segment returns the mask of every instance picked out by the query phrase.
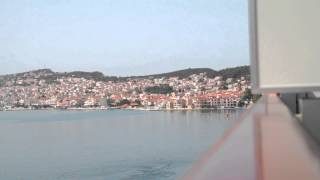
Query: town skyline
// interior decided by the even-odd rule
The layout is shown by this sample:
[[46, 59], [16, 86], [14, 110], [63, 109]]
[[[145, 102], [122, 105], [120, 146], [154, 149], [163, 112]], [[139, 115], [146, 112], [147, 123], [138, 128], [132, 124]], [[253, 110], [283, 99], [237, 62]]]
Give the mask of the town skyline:
[[252, 101], [252, 97], [248, 94], [251, 88], [250, 83], [249, 70], [249, 66], [242, 66], [216, 71], [209, 69], [190, 69], [150, 76], [140, 76], [123, 78], [117, 77], [105, 76], [101, 73], [97, 72], [82, 72], [58, 73], [54, 72], [49, 69], [45, 69], [4, 76], [0, 76], [0, 110], [43, 109], [51, 108], [55, 109], [110, 108], [135, 109], [146, 110], [173, 110], [215, 108], [237, 108], [248, 104]]

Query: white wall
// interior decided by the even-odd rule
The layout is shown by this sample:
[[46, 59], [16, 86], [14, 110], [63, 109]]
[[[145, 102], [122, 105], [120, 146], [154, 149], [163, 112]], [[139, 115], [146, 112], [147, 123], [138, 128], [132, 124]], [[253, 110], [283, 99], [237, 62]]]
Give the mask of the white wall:
[[284, 88], [286, 89], [304, 87], [320, 87], [320, 0], [256, 0], [257, 6], [256, 12], [257, 16], [257, 43], [258, 47], [257, 52], [257, 65], [259, 70], [258, 74], [259, 88]]

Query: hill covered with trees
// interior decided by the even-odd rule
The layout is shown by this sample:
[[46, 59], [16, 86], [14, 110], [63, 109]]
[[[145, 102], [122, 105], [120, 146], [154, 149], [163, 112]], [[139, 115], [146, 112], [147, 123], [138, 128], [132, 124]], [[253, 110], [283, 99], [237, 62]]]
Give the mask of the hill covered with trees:
[[140, 79], [144, 78], [147, 79], [160, 78], [165, 77], [163, 78], [177, 77], [181, 79], [184, 78], [188, 78], [190, 75], [204, 73], [210, 78], [216, 77], [217, 76], [221, 76], [225, 79], [230, 78], [235, 78], [246, 77], [248, 80], [250, 77], [250, 70], [249, 66], [238, 66], [240, 67], [235, 67], [223, 69], [218, 71], [208, 68], [190, 68], [171, 72], [151, 75], [139, 76], [120, 77], [114, 76], [107, 76], [102, 73], [97, 71], [91, 72], [80, 71], [66, 72], [55, 72], [49, 69], [42, 69], [14, 74], [4, 75], [0, 76], [0, 86], [5, 84], [6, 81], [10, 80], [14, 80], [32, 78], [41, 79], [45, 80], [50, 83], [55, 82], [58, 78], [63, 77], [75, 77], [95, 80], [98, 81], [114, 81], [112, 82], [126, 81], [130, 79]]
[[187, 68], [189, 69], [185, 69], [171, 72], [158, 74], [149, 75], [141, 76], [136, 76], [126, 77], [129, 78], [161, 78], [163, 77], [168, 78], [173, 77], [186, 78], [194, 74], [206, 73], [208, 77], [212, 78], [213, 77], [218, 76], [219, 74], [218, 72], [209, 68]]
[[221, 76], [226, 79], [229, 78], [237, 78], [244, 77], [249, 78], [250, 74], [250, 66], [237, 66], [239, 67], [235, 67], [223, 69], [218, 71], [208, 68], [190, 68], [182, 70], [159, 74], [150, 75], [142, 76], [138, 76], [124, 77], [127, 78], [133, 78], [131, 79], [138, 78], [159, 78], [163, 77], [168, 78], [173, 77], [186, 78], [193, 74], [195, 74], [206, 73], [209, 78], [212, 78], [217, 76]]
[[218, 70], [219, 76], [220, 74], [223, 78], [227, 79], [228, 78], [237, 78], [244, 77], [248, 79], [250, 79], [250, 66], [240, 66], [236, 67], [223, 69], [219, 71]]

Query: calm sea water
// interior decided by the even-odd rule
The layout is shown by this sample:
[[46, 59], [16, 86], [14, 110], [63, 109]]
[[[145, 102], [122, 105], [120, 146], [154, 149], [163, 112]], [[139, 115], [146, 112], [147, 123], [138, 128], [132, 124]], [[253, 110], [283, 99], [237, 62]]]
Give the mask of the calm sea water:
[[203, 152], [220, 138], [227, 129], [234, 124], [241, 111], [232, 110], [226, 115], [227, 110], [197, 111], [179, 111], [165, 112], [155, 111], [151, 112], [139, 111], [112, 110], [108, 111], [41, 111], [19, 112], [0, 112], [0, 179], [11, 180], [89, 180], [168, 180], [175, 179], [181, 176]]

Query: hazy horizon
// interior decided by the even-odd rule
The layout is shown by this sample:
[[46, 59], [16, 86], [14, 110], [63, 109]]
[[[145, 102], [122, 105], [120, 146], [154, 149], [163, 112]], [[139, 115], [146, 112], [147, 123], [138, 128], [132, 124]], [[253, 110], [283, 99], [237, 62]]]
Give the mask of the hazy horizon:
[[121, 76], [155, 74], [189, 68], [199, 68], [206, 67], [216, 70], [249, 64], [248, 26], [247, 1], [229, 0], [231, 1], [211, 0], [190, 1], [176, 0], [172, 1], [164, 0], [155, 1], [141, 0], [133, 2], [128, 0], [103, 0], [99, 1], [73, 0], [64, 1], [60, 0], [35, 1], [21, 0], [5, 0], [0, 7], [0, 74], [9, 74], [38, 69], [49, 68], [57, 72], [84, 71], [100, 71], [107, 75]]

